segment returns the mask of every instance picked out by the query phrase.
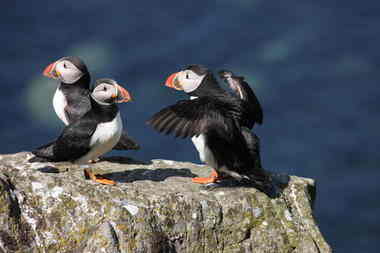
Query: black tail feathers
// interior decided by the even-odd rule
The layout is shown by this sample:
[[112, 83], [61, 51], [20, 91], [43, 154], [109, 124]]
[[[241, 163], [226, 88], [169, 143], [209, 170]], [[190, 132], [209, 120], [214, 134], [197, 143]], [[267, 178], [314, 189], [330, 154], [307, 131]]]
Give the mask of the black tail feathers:
[[30, 159], [29, 158], [29, 162], [45, 162], [52, 161], [52, 159], [54, 156], [54, 146], [55, 142], [51, 142], [49, 143], [44, 145], [32, 151], [32, 155], [33, 154], [36, 156]]
[[33, 163], [40, 162], [40, 163], [45, 162], [50, 162], [50, 160], [48, 160], [48, 159], [36, 156], [33, 157], [28, 160], [29, 163]]
[[139, 150], [140, 148], [139, 144], [135, 141], [124, 132], [123, 132], [122, 136], [121, 136], [119, 141], [115, 146], [113, 149], [116, 150]]
[[263, 169], [255, 172], [257, 173], [250, 175], [249, 174], [249, 179], [244, 179], [245, 183], [250, 184], [254, 187], [261, 191], [271, 198], [275, 198], [279, 196], [282, 192], [284, 188], [288, 185], [290, 178], [288, 175], [282, 174], [276, 174], [265, 171]]

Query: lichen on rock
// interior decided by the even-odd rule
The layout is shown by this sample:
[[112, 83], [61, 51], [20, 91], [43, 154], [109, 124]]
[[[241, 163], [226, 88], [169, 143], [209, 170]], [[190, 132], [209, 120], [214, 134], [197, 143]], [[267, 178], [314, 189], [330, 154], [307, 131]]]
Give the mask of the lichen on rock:
[[78, 166], [67, 163], [28, 163], [27, 160], [33, 156], [29, 153], [24, 152], [10, 155], [0, 155], [0, 252], [245, 252], [331, 252], [330, 248], [321, 234], [314, 218], [312, 208], [315, 198], [314, 180], [292, 176], [288, 185], [279, 197], [272, 199], [254, 188], [243, 187], [220, 188], [210, 191], [206, 191], [196, 184], [191, 183], [190, 177], [205, 176], [211, 171], [208, 167], [191, 163], [162, 160], [156, 160], [146, 163], [123, 157], [115, 157], [104, 159], [93, 165], [93, 169], [99, 173], [104, 173], [119, 183], [115, 186], [100, 185], [83, 178], [83, 173]]

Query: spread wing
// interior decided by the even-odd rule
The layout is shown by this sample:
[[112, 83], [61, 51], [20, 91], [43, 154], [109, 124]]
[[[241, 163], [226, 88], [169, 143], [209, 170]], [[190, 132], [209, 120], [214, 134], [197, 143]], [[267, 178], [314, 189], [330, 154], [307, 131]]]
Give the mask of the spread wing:
[[239, 79], [239, 82], [242, 90], [245, 94], [246, 100], [244, 100], [248, 102], [248, 107], [250, 108], [252, 120], [253, 120], [259, 124], [263, 124], [263, 111], [258, 99], [253, 91], [247, 82], [244, 81], [244, 79]]
[[263, 113], [262, 108], [258, 99], [254, 92], [251, 88], [249, 84], [244, 80], [244, 77], [238, 76], [234, 76], [232, 72], [227, 70], [223, 70], [219, 72], [220, 77], [227, 83], [234, 92], [236, 96], [243, 100], [246, 104], [247, 111], [246, 112], [247, 114], [245, 118], [248, 119], [246, 126], [251, 129], [255, 123], [262, 124], [263, 120]]
[[159, 132], [166, 134], [173, 134], [177, 137], [185, 138], [199, 135], [206, 132], [211, 125], [217, 125], [221, 127], [228, 128], [231, 126], [232, 122], [240, 122], [242, 117], [241, 112], [240, 104], [234, 104], [211, 97], [203, 97], [191, 100], [182, 100], [171, 106], [165, 108], [153, 115], [153, 116], [147, 123]]

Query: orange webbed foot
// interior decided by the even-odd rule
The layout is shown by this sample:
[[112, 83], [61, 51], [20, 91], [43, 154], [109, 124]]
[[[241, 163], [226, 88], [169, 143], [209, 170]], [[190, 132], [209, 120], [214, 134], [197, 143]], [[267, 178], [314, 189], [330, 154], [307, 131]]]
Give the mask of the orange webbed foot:
[[116, 182], [110, 179], [108, 179], [100, 175], [96, 175], [92, 172], [91, 172], [86, 169], [84, 169], [84, 171], [85, 177], [90, 179], [98, 183], [108, 185], [115, 185], [116, 183]]
[[192, 178], [192, 182], [194, 183], [203, 184], [207, 184], [214, 183], [223, 178], [221, 177], [220, 177], [216, 171], [216, 170], [213, 169], [209, 177], [196, 177]]

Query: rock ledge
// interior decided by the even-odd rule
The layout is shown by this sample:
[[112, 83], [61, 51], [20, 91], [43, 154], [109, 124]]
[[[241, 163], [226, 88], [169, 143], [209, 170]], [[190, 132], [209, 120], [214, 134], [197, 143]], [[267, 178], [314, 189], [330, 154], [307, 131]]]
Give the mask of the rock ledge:
[[188, 163], [163, 160], [154, 160], [150, 163], [139, 162], [128, 158], [118, 157], [107, 158], [94, 165], [94, 170], [102, 171], [119, 183], [115, 186], [100, 185], [84, 179], [82, 171], [76, 166], [66, 163], [28, 163], [27, 160], [32, 157], [30, 153], [24, 152], [10, 155], [0, 155], [0, 252], [166, 252], [332, 252], [321, 234], [313, 217], [312, 208], [315, 197], [315, 185], [313, 180], [293, 176], [281, 196], [273, 200], [253, 188], [236, 187], [232, 188], [222, 188], [211, 191], [202, 190], [199, 185], [191, 183], [190, 178], [196, 175], [205, 176], [210, 173], [210, 169], [204, 166]]

